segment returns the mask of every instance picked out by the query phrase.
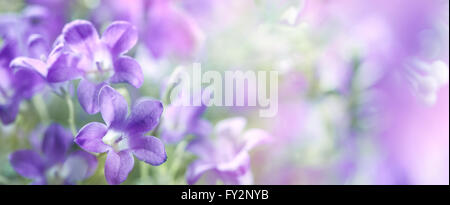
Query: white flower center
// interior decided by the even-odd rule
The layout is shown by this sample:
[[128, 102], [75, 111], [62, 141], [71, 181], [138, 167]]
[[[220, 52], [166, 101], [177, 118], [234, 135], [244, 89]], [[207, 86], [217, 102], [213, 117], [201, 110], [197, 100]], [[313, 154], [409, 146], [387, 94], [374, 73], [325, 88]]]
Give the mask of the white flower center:
[[87, 72], [87, 78], [94, 82], [102, 82], [108, 79], [114, 74], [114, 70], [112, 61], [112, 57], [107, 49], [103, 48], [94, 53], [94, 54], [90, 68]]
[[126, 136], [123, 133], [112, 130], [109, 130], [106, 135], [102, 138], [102, 141], [106, 144], [111, 146], [117, 152], [128, 148], [128, 140]]

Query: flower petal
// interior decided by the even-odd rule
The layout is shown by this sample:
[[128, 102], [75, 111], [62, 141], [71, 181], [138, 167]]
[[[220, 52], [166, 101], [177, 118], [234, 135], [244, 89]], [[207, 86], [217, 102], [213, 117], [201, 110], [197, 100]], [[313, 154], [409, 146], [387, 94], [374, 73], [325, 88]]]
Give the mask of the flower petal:
[[18, 113], [20, 101], [18, 100], [13, 100], [12, 102], [4, 105], [0, 105], [0, 118], [2, 122], [2, 123], [6, 125], [11, 123], [14, 122]]
[[196, 138], [193, 140], [187, 145], [186, 150], [196, 155], [200, 158], [205, 160], [206, 161], [214, 161], [214, 156], [211, 154], [215, 152], [215, 148], [213, 143], [211, 142], [210, 138]]
[[163, 129], [161, 132], [161, 139], [166, 143], [175, 143], [181, 141], [186, 134], [184, 131], [173, 130], [167, 129]]
[[104, 124], [96, 122], [91, 122], [83, 127], [76, 136], [75, 141], [80, 147], [89, 152], [101, 153], [105, 152], [110, 149], [110, 146], [104, 143], [103, 143], [102, 139], [105, 135], [107, 132], [107, 128]]
[[118, 153], [114, 152], [113, 150], [109, 151], [105, 162], [105, 170], [104, 170], [106, 181], [107, 179], [108, 184], [119, 184], [123, 182], [127, 179], [129, 172], [133, 169], [134, 163], [134, 159], [132, 155], [131, 151], [127, 150], [122, 151]]
[[99, 101], [100, 111], [103, 119], [108, 126], [114, 127], [118, 127], [123, 125], [125, 121], [128, 110], [127, 102], [123, 96], [111, 87], [106, 85], [100, 91], [99, 97]]
[[82, 108], [89, 114], [94, 114], [100, 111], [99, 103], [99, 93], [102, 87], [106, 85], [104, 82], [96, 84], [89, 81], [85, 79], [82, 79], [79, 84], [77, 89], [78, 99]]
[[65, 182], [69, 184], [73, 184], [78, 181], [85, 179], [91, 176], [95, 171], [97, 167], [97, 161], [96, 157], [86, 152], [78, 150], [70, 154], [65, 162], [64, 162], [62, 170], [63, 176], [65, 178]]
[[80, 157], [84, 158], [88, 165], [88, 169], [84, 178], [87, 178], [91, 176], [95, 173], [96, 170], [98, 165], [98, 161], [96, 157], [93, 155], [89, 153], [82, 151], [79, 150], [72, 153], [72, 155], [76, 155]]
[[114, 62], [114, 71], [115, 69], [114, 75], [109, 79], [113, 83], [120, 83], [124, 82], [128, 83], [137, 88], [141, 87], [143, 83], [143, 72], [140, 66], [137, 61], [130, 57], [124, 56], [119, 58]]
[[102, 40], [105, 44], [109, 46], [109, 47], [115, 55], [119, 55], [126, 52], [132, 48], [136, 43], [138, 39], [138, 34], [137, 30], [134, 26], [129, 23], [125, 21], [115, 21], [106, 29], [102, 36]]
[[191, 163], [187, 169], [186, 174], [186, 179], [188, 184], [190, 185], [195, 184], [202, 175], [206, 172], [214, 168], [214, 164], [204, 162], [204, 161], [197, 160], [192, 163]]
[[270, 135], [265, 131], [261, 129], [250, 129], [243, 134], [244, 144], [242, 149], [245, 151], [248, 151], [267, 140], [270, 139]]
[[208, 120], [200, 119], [195, 123], [191, 129], [192, 134], [202, 138], [204, 137], [208, 137], [212, 132], [213, 128], [211, 124]]
[[238, 175], [223, 173], [220, 174], [220, 177], [225, 185], [252, 185], [253, 183], [253, 175], [250, 169], [248, 169], [243, 173]]
[[80, 59], [78, 57], [70, 55], [69, 53], [59, 53], [61, 54], [56, 54], [52, 55], [51, 60], [52, 61], [49, 66], [47, 76], [47, 80], [52, 83], [55, 83], [62, 82], [78, 78], [79, 77], [83, 74], [82, 70], [78, 69], [78, 63]]
[[24, 69], [20, 69], [14, 73], [14, 84], [16, 91], [15, 95], [17, 99], [25, 98], [28, 99], [32, 97], [35, 93], [41, 90], [45, 87], [45, 81], [43, 77], [35, 71], [34, 70]]
[[38, 59], [40, 59], [43, 55], [45, 58], [49, 51], [49, 47], [47, 42], [43, 36], [39, 34], [32, 34], [28, 39], [28, 44], [27, 42], [29, 52], [29, 56]]
[[9, 63], [18, 55], [19, 55], [16, 42], [12, 40], [5, 40], [4, 43], [0, 49], [0, 66], [8, 67]]
[[54, 123], [48, 127], [44, 135], [42, 146], [42, 151], [46, 158], [48, 164], [53, 164], [61, 162], [65, 159], [67, 151], [72, 142], [73, 137], [71, 133], [59, 125]]
[[246, 119], [242, 117], [236, 117], [232, 118], [229, 118], [221, 121], [216, 124], [215, 129], [215, 133], [219, 136], [223, 137], [227, 137], [234, 140], [235, 139], [241, 134], [244, 129], [246, 125]]
[[221, 172], [238, 176], [244, 174], [250, 167], [250, 158], [248, 153], [244, 151], [242, 151], [235, 155], [235, 157], [230, 160], [218, 164], [217, 166], [217, 170]]
[[11, 67], [14, 69], [29, 69], [34, 70], [38, 72], [43, 76], [47, 76], [47, 71], [46, 64], [40, 60], [26, 57], [17, 57], [10, 63], [10, 67]]
[[198, 44], [202, 41], [203, 35], [199, 27], [196, 23], [190, 16], [185, 14], [172, 6], [172, 4], [168, 4], [164, 2], [159, 2], [151, 5], [148, 15], [145, 31], [146, 35], [145, 43], [155, 58], [159, 58], [171, 54], [175, 54], [178, 56], [185, 57], [190, 55], [194, 51]]
[[94, 57], [94, 52], [96, 48], [99, 41], [99, 37], [97, 32], [94, 26], [89, 21], [83, 20], [75, 20], [65, 25], [63, 29], [63, 37], [66, 45], [73, 50], [80, 53], [85, 54], [83, 55]]
[[156, 100], [144, 100], [134, 106], [128, 119], [126, 130], [129, 133], [144, 133], [149, 131], [153, 129], [159, 122], [160, 117], [163, 111], [163, 106], [161, 102]]
[[15, 152], [10, 155], [10, 162], [14, 170], [21, 175], [27, 178], [33, 179], [37, 179], [43, 176], [45, 167], [43, 161], [41, 157], [37, 152], [30, 150], [20, 150]]
[[151, 136], [132, 136], [134, 137], [130, 137], [129, 144], [130, 142], [130, 147], [136, 157], [140, 160], [155, 166], [160, 165], [163, 163], [167, 160], [167, 156], [164, 145], [161, 141], [161, 140], [155, 137]]

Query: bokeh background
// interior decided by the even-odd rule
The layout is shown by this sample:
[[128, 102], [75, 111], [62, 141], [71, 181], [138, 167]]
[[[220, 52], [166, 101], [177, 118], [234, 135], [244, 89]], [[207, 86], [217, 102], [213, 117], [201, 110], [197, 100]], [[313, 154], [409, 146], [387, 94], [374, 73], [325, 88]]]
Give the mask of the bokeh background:
[[[164, 83], [178, 66], [190, 68], [192, 63], [200, 62], [203, 70], [273, 70], [279, 72], [278, 113], [274, 118], [260, 118], [258, 107], [209, 107], [203, 117], [214, 124], [223, 119], [239, 116], [247, 118], [248, 128], [262, 128], [271, 135], [270, 143], [262, 144], [251, 151], [251, 168], [255, 184], [449, 184], [449, 178], [449, 0], [387, 0], [371, 1], [347, 0], [168, 0], [171, 9], [159, 10], [152, 5], [162, 0], [46, 0], [13, 1], [0, 0], [0, 50], [5, 46], [3, 36], [10, 27], [1, 26], [10, 19], [21, 19], [41, 13], [39, 28], [53, 42], [60, 33], [64, 25], [74, 19], [90, 20], [102, 32], [113, 20], [126, 20], [135, 25], [139, 33], [139, 42], [130, 53], [140, 63], [145, 75], [144, 85], [139, 90], [126, 85], [119, 88], [129, 101], [139, 96], [160, 98]], [[45, 93], [34, 96], [30, 102], [22, 103], [18, 117], [12, 125], [0, 124], [0, 184], [27, 184], [31, 181], [15, 173], [7, 157], [16, 150], [30, 147], [28, 137], [42, 122], [39, 116], [45, 110], [49, 121], [59, 123], [67, 127], [67, 108], [64, 100], [55, 95]], [[169, 160], [161, 166], [145, 168], [139, 161], [124, 184], [186, 184], [185, 173], [187, 167], [196, 157], [177, 145], [166, 145]], [[99, 115], [88, 116], [76, 102], [75, 107], [77, 129], [89, 122], [102, 120]], [[101, 167], [94, 175], [79, 184], [106, 184]], [[27, 30], [23, 24], [13, 24], [12, 30], [20, 35]], [[99, 156], [99, 167], [103, 166], [104, 156]]]

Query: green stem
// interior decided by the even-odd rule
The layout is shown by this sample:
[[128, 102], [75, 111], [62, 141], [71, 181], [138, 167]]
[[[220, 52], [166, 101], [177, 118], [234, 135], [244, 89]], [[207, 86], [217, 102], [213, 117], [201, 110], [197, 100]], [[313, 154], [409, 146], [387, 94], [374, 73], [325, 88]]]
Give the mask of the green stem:
[[44, 101], [42, 97], [42, 95], [37, 95], [32, 99], [32, 103], [34, 107], [38, 113], [39, 117], [40, 118], [42, 122], [47, 122], [49, 121], [49, 117], [48, 113], [47, 108]]
[[177, 180], [175, 180], [177, 176], [176, 175], [178, 171], [181, 166], [183, 158], [183, 152], [185, 149], [187, 145], [187, 142], [183, 140], [176, 146], [174, 152], [173, 161], [170, 166], [169, 171], [171, 174], [173, 180], [175, 181]]
[[140, 175], [142, 183], [147, 184], [149, 183], [150, 179], [148, 170], [149, 166], [145, 166], [147, 165], [146, 163], [141, 161], [140, 164], [140, 173], [141, 171]]
[[74, 106], [71, 98], [70, 94], [66, 93], [65, 97], [68, 108], [68, 121], [72, 134], [75, 136], [77, 133], [75, 122]]

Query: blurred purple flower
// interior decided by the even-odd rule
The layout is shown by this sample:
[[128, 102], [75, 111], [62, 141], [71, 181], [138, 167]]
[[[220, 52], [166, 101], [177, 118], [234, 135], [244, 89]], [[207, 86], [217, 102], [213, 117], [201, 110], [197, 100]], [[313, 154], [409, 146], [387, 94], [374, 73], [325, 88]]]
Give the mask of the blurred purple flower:
[[157, 59], [171, 55], [179, 57], [190, 57], [199, 44], [201, 40], [202, 33], [195, 20], [172, 0], [150, 0], [146, 1], [142, 0], [129, 2], [131, 1], [117, 0], [119, 1], [104, 1], [98, 11], [94, 13], [92, 18], [97, 22], [103, 22], [106, 20], [124, 20], [130, 22], [139, 28], [144, 28], [139, 31], [141, 37], [155, 59]]
[[[45, 14], [48, 13], [42, 6], [27, 6], [21, 14], [16, 15], [10, 14], [5, 14], [0, 16], [0, 39], [2, 37], [3, 45], [0, 49], [0, 65], [7, 67], [14, 58], [18, 56], [25, 56], [38, 58], [41, 57], [34, 54], [40, 50], [35, 50], [44, 48], [48, 50], [48, 42], [55, 40], [50, 38], [49, 37], [48, 28], [42, 23], [48, 20]], [[39, 36], [39, 38], [35, 37]]]
[[23, 51], [24, 56], [15, 57], [7, 67], [0, 66], [0, 79], [2, 82], [0, 85], [1, 98], [0, 103], [0, 116], [3, 123], [7, 124], [13, 122], [18, 112], [19, 106], [22, 100], [29, 99], [33, 97], [38, 92], [43, 90], [47, 85], [54, 88], [56, 92], [61, 84], [50, 83], [46, 80], [48, 69], [57, 66], [63, 66], [67, 67], [71, 65], [68, 62], [60, 60], [65, 57], [61, 52], [61, 46], [56, 46], [48, 55], [49, 49], [44, 38], [38, 34], [33, 34], [29, 36], [26, 49]]
[[172, 1], [162, 0], [154, 0], [149, 5], [146, 19], [147, 19], [144, 32], [146, 33], [145, 43], [155, 58], [159, 58], [173, 53], [182, 57], [187, 57], [192, 54], [201, 37], [201, 33], [195, 21], [188, 15], [175, 6]]
[[209, 121], [201, 118], [201, 117], [207, 108], [205, 104], [201, 103], [202, 104], [197, 106], [193, 105], [183, 105], [185, 98], [180, 94], [165, 110], [164, 114], [164, 118], [161, 129], [161, 137], [165, 142], [170, 143], [176, 143], [182, 140], [186, 136], [191, 134], [200, 137], [207, 137], [211, 133], [212, 127]]
[[105, 86], [100, 89], [99, 100], [100, 110], [102, 117], [106, 124], [96, 122], [92, 122], [84, 126], [77, 135], [75, 141], [80, 147], [89, 152], [102, 153], [106, 152], [107, 156], [105, 164], [105, 175], [106, 179], [109, 184], [119, 184], [125, 181], [129, 173], [133, 169], [134, 163], [133, 155], [137, 157], [138, 159], [155, 166], [162, 164], [167, 160], [164, 144], [157, 138], [152, 136], [144, 136], [145, 133], [155, 128], [159, 122], [159, 119], [163, 111], [163, 107], [161, 102], [153, 100], [145, 100], [138, 103], [131, 109], [131, 114], [127, 117], [128, 108], [126, 100], [119, 93], [109, 86]]
[[0, 67], [0, 117], [3, 124], [8, 124], [14, 122], [18, 113], [20, 104], [24, 100], [29, 99], [36, 93], [43, 89], [45, 85], [45, 79], [38, 73], [33, 70], [25, 69], [18, 69], [17, 71], [13, 72], [11, 68]]
[[98, 105], [98, 94], [100, 90], [107, 82], [112, 83], [121, 83], [126, 82], [137, 88], [141, 86], [143, 82], [143, 74], [140, 65], [133, 58], [123, 55], [127, 52], [136, 44], [138, 36], [136, 28], [127, 22], [121, 21], [114, 22], [108, 27], [100, 38], [95, 28], [90, 22], [83, 20], [75, 20], [65, 26], [63, 32], [61, 39], [63, 44], [62, 53], [56, 61], [55, 65], [49, 68], [47, 77], [48, 81], [54, 83], [67, 81], [82, 77], [77, 92], [79, 101], [82, 107], [88, 114], [96, 114], [100, 109]]
[[28, 178], [33, 180], [33, 184], [74, 184], [78, 181], [88, 178], [94, 173], [97, 167], [97, 159], [92, 155], [83, 151], [76, 151], [69, 153], [72, 143], [73, 136], [61, 126], [57, 124], [52, 124], [47, 129], [41, 142], [35, 140], [31, 142], [33, 149], [23, 150], [18, 150], [10, 155], [10, 162], [15, 171], [24, 177]]
[[376, 87], [379, 94], [375, 97], [379, 111], [378, 115], [382, 120], [379, 124], [380, 129], [376, 136], [377, 141], [383, 154], [378, 170], [375, 175], [373, 183], [380, 184], [449, 184], [449, 88], [448, 84], [437, 91], [438, 97], [435, 104], [431, 106], [417, 100], [412, 92], [409, 91], [408, 86], [402, 79], [395, 75], [385, 77]]
[[5, 124], [12, 123], [15, 119], [19, 109], [20, 102], [25, 99], [30, 99], [36, 92], [40, 91], [45, 87], [46, 83], [47, 70], [54, 65], [59, 57], [59, 49], [55, 48], [49, 55], [50, 48], [49, 43], [49, 32], [45, 23], [49, 20], [48, 12], [45, 7], [39, 6], [27, 6], [21, 14], [17, 15], [2, 15], [0, 22], [0, 34], [3, 44], [0, 50], [0, 117]]
[[69, 19], [70, 9], [71, 6], [74, 1], [72, 0], [27, 0], [29, 7], [40, 7], [40, 9], [33, 12], [41, 15], [41, 19], [34, 19], [33, 22], [40, 24], [40, 28], [47, 38], [48, 41], [53, 42], [59, 35], [66, 21]]
[[187, 150], [200, 157], [189, 165], [186, 175], [188, 184], [193, 184], [197, 182], [201, 176], [205, 174], [208, 176], [206, 183], [215, 184], [217, 179], [221, 180], [226, 184], [253, 184], [253, 179], [250, 167], [250, 160], [249, 151], [264, 140], [268, 139], [268, 135], [265, 131], [258, 129], [251, 129], [243, 133], [246, 123], [245, 118], [231, 118], [219, 122], [216, 126], [214, 132], [217, 138], [213, 141], [209, 138], [198, 138], [194, 140], [188, 145]]

